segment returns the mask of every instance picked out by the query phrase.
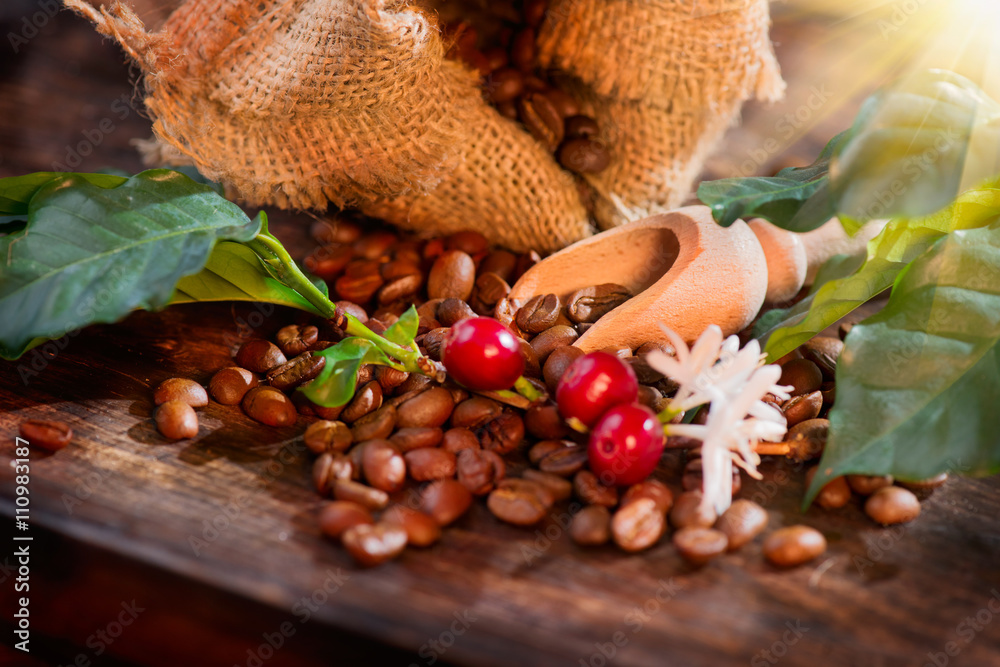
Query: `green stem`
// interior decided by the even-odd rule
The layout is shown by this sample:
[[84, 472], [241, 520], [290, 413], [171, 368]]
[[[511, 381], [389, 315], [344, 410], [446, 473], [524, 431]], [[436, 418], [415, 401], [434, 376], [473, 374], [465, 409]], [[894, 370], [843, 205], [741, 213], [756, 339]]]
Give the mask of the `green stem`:
[[517, 379], [514, 385], [514, 390], [518, 393], [526, 398], [533, 403], [543, 400], [546, 396], [543, 392], [539, 392], [523, 375]]

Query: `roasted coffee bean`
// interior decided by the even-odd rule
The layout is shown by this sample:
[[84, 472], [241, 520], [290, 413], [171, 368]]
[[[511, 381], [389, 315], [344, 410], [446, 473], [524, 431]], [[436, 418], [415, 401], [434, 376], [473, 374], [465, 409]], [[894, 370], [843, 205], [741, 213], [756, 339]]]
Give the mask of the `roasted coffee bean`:
[[305, 257], [303, 264], [308, 271], [320, 278], [327, 281], [332, 281], [342, 274], [348, 264], [354, 257], [354, 252], [347, 246], [327, 246], [318, 248]]
[[400, 429], [393, 433], [389, 439], [398, 450], [403, 453], [422, 448], [431, 447], [436, 447], [442, 442], [443, 434], [442, 429], [435, 427], [409, 427]]
[[515, 335], [523, 338], [526, 335], [518, 329], [515, 320], [516, 314], [521, 304], [518, 300], [512, 300], [508, 298], [504, 298], [498, 301], [494, 310], [493, 317], [513, 331]]
[[380, 320], [373, 315], [369, 320], [366, 325], [371, 331], [378, 335], [384, 335], [389, 325], [385, 322]]
[[486, 50], [482, 53], [485, 59], [491, 72], [507, 66], [509, 62], [508, 54], [506, 49], [502, 47], [495, 47]]
[[349, 458], [338, 452], [329, 451], [320, 455], [313, 464], [312, 475], [314, 486], [320, 495], [328, 495], [332, 493], [334, 483], [340, 481], [350, 481], [354, 475], [354, 465]]
[[894, 480], [892, 475], [875, 476], [863, 475], [847, 475], [846, 479], [849, 486], [853, 492], [863, 496], [868, 496], [880, 489], [892, 485]]
[[648, 362], [645, 357], [629, 356], [623, 360], [634, 372], [639, 383], [652, 385], [657, 383], [664, 379], [664, 375], [651, 366]]
[[628, 488], [622, 496], [620, 503], [622, 507], [631, 502], [644, 498], [652, 499], [656, 504], [657, 508], [665, 515], [670, 511], [673, 505], [673, 494], [667, 486], [658, 480], [652, 479], [648, 479], [628, 487]]
[[333, 497], [339, 500], [346, 500], [358, 503], [372, 510], [381, 510], [388, 506], [389, 500], [388, 494], [383, 491], [352, 480], [336, 480], [332, 486]]
[[489, 242], [484, 235], [478, 232], [470, 230], [463, 230], [448, 235], [445, 239], [445, 247], [449, 250], [459, 250], [473, 256], [479, 255], [489, 250]]
[[544, 518], [553, 501], [549, 492], [537, 483], [522, 479], [503, 479], [489, 495], [487, 499], [487, 507], [494, 516], [503, 521], [516, 525], [527, 526], [536, 524]]
[[543, 375], [546, 385], [553, 396], [561, 379], [571, 364], [578, 358], [584, 355], [584, 352], [580, 349], [571, 345], [555, 348], [549, 355], [545, 363], [543, 371]]
[[711, 527], [717, 520], [716, 511], [709, 505], [702, 503], [702, 493], [698, 491], [686, 491], [677, 497], [670, 514], [670, 523], [677, 529], [691, 526], [704, 527]]
[[370, 260], [378, 259], [386, 255], [389, 251], [398, 241], [398, 237], [395, 233], [385, 230], [375, 230], [367, 233], [361, 236], [353, 243], [352, 248], [355, 254], [359, 257]]
[[580, 106], [576, 99], [571, 95], [557, 88], [551, 88], [541, 92], [549, 101], [557, 111], [563, 123], [563, 132], [565, 137], [565, 120], [580, 114]]
[[419, 320], [418, 332], [425, 333], [430, 330], [440, 328], [441, 324], [437, 319], [437, 308], [445, 299], [432, 299], [423, 303], [417, 309]]
[[253, 419], [270, 426], [285, 426], [293, 424], [297, 418], [297, 411], [289, 398], [276, 388], [268, 386], [259, 386], [248, 391], [242, 401], [242, 407], [244, 412]]
[[487, 94], [494, 103], [498, 105], [516, 100], [524, 91], [524, 75], [516, 69], [511, 67], [504, 67], [490, 73], [485, 82], [485, 89]]
[[375, 378], [382, 390], [383, 396], [390, 395], [394, 390], [405, 382], [409, 378], [409, 373], [387, 366], [378, 365], [375, 371]]
[[411, 300], [419, 290], [423, 284], [423, 276], [419, 273], [413, 273], [390, 280], [377, 290], [376, 299], [379, 305], [384, 307], [390, 304], [403, 302]]
[[545, 472], [531, 468], [527, 468], [522, 474], [522, 478], [539, 484], [547, 490], [551, 496], [554, 502], [557, 502], [569, 499], [573, 492], [573, 484], [567, 479], [554, 474]]
[[422, 490], [420, 500], [420, 506], [421, 510], [431, 516], [439, 526], [446, 526], [453, 522], [465, 513], [471, 505], [473, 497], [466, 487], [454, 479], [445, 479], [432, 482]]
[[512, 40], [510, 50], [510, 55], [511, 63], [518, 69], [523, 72], [533, 72], [536, 62], [536, 38], [534, 29], [527, 27], [515, 34]]
[[696, 527], [689, 527], [678, 530], [673, 536], [673, 543], [682, 557], [693, 565], [702, 565], [726, 551], [728, 543], [727, 535], [721, 531], [710, 528]]
[[475, 429], [481, 427], [501, 414], [502, 410], [502, 405], [491, 399], [479, 396], [473, 396], [456, 406], [452, 415], [451, 423], [453, 427], [461, 427]]
[[399, 405], [397, 409], [397, 424], [400, 428], [413, 427], [439, 427], [447, 421], [454, 408], [454, 402], [449, 391], [441, 387], [431, 387]]
[[898, 484], [915, 493], [923, 495], [928, 494], [945, 483], [948, 479], [948, 473], [943, 472], [934, 477], [922, 480], [899, 480]]
[[807, 461], [819, 457], [823, 451], [828, 438], [829, 426], [829, 420], [816, 418], [804, 421], [792, 426], [786, 434], [786, 442], [790, 443], [791, 449], [790, 454], [793, 459], [800, 461]]
[[[682, 489], [685, 491], [697, 491], [702, 489], [703, 483], [703, 471], [701, 458], [689, 460], [685, 467], [682, 479]], [[732, 493], [735, 494], [741, 490], [742, 480], [739, 468], [733, 466], [732, 471]]]
[[454, 454], [439, 448], [427, 447], [409, 451], [403, 455], [411, 478], [417, 481], [428, 481], [453, 477], [456, 473], [456, 458]]
[[768, 520], [767, 512], [758, 504], [745, 499], [736, 499], [726, 511], [720, 516], [715, 525], [716, 529], [724, 533], [728, 540], [728, 547], [730, 551], [738, 549], [753, 539], [766, 528]]
[[545, 294], [532, 297], [517, 311], [515, 322], [520, 330], [532, 334], [539, 333], [553, 326], [558, 318], [562, 307], [559, 297], [554, 294]]
[[453, 297], [444, 299], [438, 307], [436, 312], [438, 321], [445, 327], [450, 327], [462, 320], [476, 316], [476, 314], [465, 301]]
[[792, 397], [784, 403], [781, 409], [786, 419], [789, 428], [804, 421], [818, 417], [823, 407], [823, 394], [819, 391], [815, 391], [810, 393]]
[[319, 515], [319, 526], [323, 533], [335, 539], [339, 539], [346, 530], [355, 526], [363, 524], [373, 524], [374, 521], [368, 509], [356, 503], [349, 501], [336, 500], [324, 504]]
[[628, 552], [637, 552], [652, 547], [664, 533], [666, 526], [665, 518], [654, 500], [650, 498], [641, 498], [623, 506], [614, 513], [611, 520], [611, 533], [615, 542], [619, 547]]
[[501, 299], [505, 298], [510, 291], [510, 287], [497, 273], [487, 272], [481, 274], [476, 280], [473, 292], [470, 298], [470, 305], [475, 313], [484, 316], [493, 316], [496, 305]]
[[564, 136], [564, 123], [562, 115], [549, 97], [543, 93], [531, 93], [520, 98], [517, 103], [518, 117], [530, 134], [550, 152], [554, 151], [562, 141]]
[[358, 319], [362, 324], [367, 323], [369, 318], [366, 310], [360, 304], [347, 300], [340, 300], [335, 302], [335, 306], [346, 314], [348, 314]]
[[375, 566], [397, 557], [405, 548], [408, 538], [406, 530], [397, 524], [381, 522], [373, 525], [359, 524], [347, 529], [341, 536], [342, 542], [346, 549], [359, 564], [365, 567]]
[[578, 339], [578, 334], [572, 327], [564, 325], [556, 325], [536, 335], [530, 342], [540, 362], [544, 364], [551, 352], [557, 348], [563, 346], [570, 345]]
[[355, 276], [345, 274], [337, 279], [334, 284], [334, 289], [339, 298], [358, 303], [365, 303], [371, 300], [374, 295], [385, 282], [377, 271]]
[[580, 289], [572, 293], [567, 299], [567, 314], [572, 321], [578, 323], [593, 323], [615, 308], [621, 305], [633, 296], [628, 288], [612, 283], [607, 283], [599, 285]]
[[524, 439], [524, 424], [522, 419], [516, 412], [504, 412], [482, 426], [478, 434], [482, 448], [500, 454], [507, 454], [517, 449]]
[[304, 442], [309, 450], [315, 454], [321, 454], [328, 451], [341, 452], [346, 451], [353, 442], [350, 429], [344, 423], [337, 421], [321, 420], [309, 425], [303, 435]]
[[525, 368], [522, 374], [526, 377], [537, 378], [542, 378], [542, 369], [534, 349], [527, 340], [518, 337], [518, 341]]
[[247, 392], [252, 388], [258, 386], [259, 382], [256, 375], [243, 368], [237, 367], [228, 367], [220, 370], [214, 374], [209, 384], [209, 391], [214, 399], [218, 402], [225, 405], [234, 405], [239, 403]]
[[864, 506], [865, 513], [875, 522], [885, 526], [912, 521], [919, 516], [921, 509], [919, 500], [913, 492], [898, 486], [888, 486], [878, 490], [868, 497]]
[[576, 494], [584, 503], [609, 507], [613, 507], [618, 504], [618, 493], [616, 487], [603, 485], [594, 473], [585, 469], [576, 473], [573, 480], [573, 486]]
[[543, 21], [548, 7], [548, 0], [525, 0], [522, 10], [522, 16], [524, 23], [533, 28], [537, 29]]
[[449, 429], [444, 433], [441, 443], [441, 448], [457, 455], [461, 451], [467, 449], [479, 450], [481, 447], [477, 437], [470, 429], [459, 427]]
[[659, 390], [654, 387], [646, 385], [640, 385], [638, 393], [637, 401], [641, 404], [651, 409], [655, 414], [661, 411], [660, 405], [663, 400], [663, 396]]
[[171, 378], [162, 382], [156, 389], [154, 393], [154, 404], [159, 405], [168, 401], [180, 401], [194, 407], [205, 407], [208, 403], [208, 395], [204, 387], [192, 380], [184, 378]]
[[235, 358], [237, 365], [254, 373], [265, 373], [275, 366], [285, 363], [287, 359], [278, 347], [269, 341], [258, 339], [252, 339], [243, 344], [238, 351]]
[[382, 407], [356, 420], [351, 426], [351, 433], [354, 440], [358, 442], [366, 440], [388, 438], [395, 428], [397, 417], [397, 412], [395, 406], [389, 405], [383, 405]]
[[416, 547], [427, 547], [438, 541], [441, 535], [441, 528], [431, 516], [403, 505], [394, 505], [386, 510], [382, 517], [383, 522], [398, 525], [403, 528], [407, 535], [407, 544]]
[[318, 376], [325, 365], [325, 357], [316, 355], [307, 351], [270, 370], [266, 376], [268, 383], [272, 386], [282, 391], [288, 391]]
[[311, 325], [305, 326], [293, 325], [289, 325], [279, 330], [276, 335], [277, 342], [283, 353], [288, 357], [293, 357], [301, 354], [312, 347], [319, 339], [319, 331], [317, 327]]
[[442, 350], [451, 332], [450, 328], [444, 327], [440, 327], [430, 331], [423, 336], [417, 342], [425, 351], [427, 356], [436, 361], [440, 361], [442, 357]]
[[841, 322], [838, 328], [838, 335], [841, 341], [844, 341], [852, 329], [855, 323], [853, 322]]
[[578, 138], [565, 141], [559, 149], [557, 155], [558, 162], [565, 168], [575, 173], [582, 174], [598, 173], [606, 169], [610, 162], [610, 155], [605, 147], [601, 142], [585, 138]]
[[351, 401], [346, 405], [341, 415], [341, 420], [349, 424], [374, 411], [381, 407], [383, 400], [383, 394], [380, 384], [376, 381], [371, 380], [364, 383], [358, 382], [359, 387]]
[[[69, 445], [73, 435], [73, 431], [69, 426], [62, 422], [51, 420], [27, 420], [19, 423], [19, 434], [31, 445], [50, 451], [58, 451]], [[168, 427], [172, 433], [185, 433], [189, 432], [188, 418], [178, 420], [176, 415], [165, 415], [164, 419], [171, 422]], [[194, 422], [194, 431], [189, 435], [181, 435], [176, 438], [161, 431], [166, 437], [173, 439], [192, 437], [197, 434], [197, 416], [195, 415]], [[170, 408], [170, 411], [183, 415], [188, 413], [180, 408]], [[196, 414], [189, 406], [190, 414]], [[159, 427], [159, 409], [157, 423]]]
[[569, 440], [551, 439], [538, 442], [531, 447], [528, 452], [528, 458], [531, 463], [536, 465], [549, 454], [555, 451], [570, 447], [576, 446], [576, 444]]
[[785, 386], [791, 386], [790, 395], [795, 396], [814, 392], [820, 389], [823, 379], [820, 369], [814, 362], [806, 359], [794, 359], [785, 363], [782, 367], [782, 373], [777, 384]]
[[566, 477], [572, 476], [582, 469], [588, 462], [587, 448], [574, 445], [555, 450], [542, 458], [537, 465], [543, 471]]
[[155, 419], [158, 431], [165, 437], [172, 440], [186, 439], [195, 437], [198, 432], [198, 418], [192, 407], [188, 404], [179, 400], [171, 400], [160, 405], [156, 410]]
[[525, 431], [535, 438], [543, 440], [561, 439], [569, 434], [569, 430], [559, 414], [556, 405], [537, 405], [529, 408], [524, 415]]
[[[418, 287], [422, 284], [421, 260], [418, 253], [417, 256], [404, 259], [398, 258], [380, 265], [380, 274], [387, 283], [391, 283], [399, 279], [416, 275], [419, 278]], [[387, 302], [393, 301], [397, 299], [390, 299]]]
[[[851, 490], [845, 477], [839, 476], [824, 485], [817, 495], [814, 501], [817, 505], [826, 509], [836, 509], [847, 505], [851, 497]], [[818, 466], [813, 466], [806, 472], [805, 483], [806, 488], [810, 487], [818, 469]]]
[[515, 271], [517, 263], [517, 255], [505, 249], [496, 249], [489, 253], [479, 265], [478, 270], [481, 277], [491, 273], [505, 283], [503, 284], [508, 284]]
[[802, 525], [795, 525], [776, 530], [767, 536], [763, 544], [763, 553], [766, 559], [774, 565], [781, 567], [790, 567], [802, 564], [816, 558], [826, 550], [827, 544], [826, 540], [820, 532], [810, 527]]
[[362, 467], [365, 479], [373, 487], [389, 493], [397, 491], [402, 488], [405, 482], [407, 471], [406, 461], [389, 441], [379, 439], [363, 442]]
[[573, 516], [570, 526], [570, 534], [573, 541], [582, 546], [599, 546], [607, 543], [611, 536], [610, 526], [611, 522], [611, 515], [607, 507], [599, 505], [590, 505], [582, 509]]
[[444, 253], [435, 260], [430, 270], [427, 283], [428, 297], [433, 298], [445, 298], [452, 297], [465, 301], [471, 294], [475, 279], [475, 264], [471, 257], [462, 251], [452, 250]]
[[824, 376], [829, 380], [835, 380], [837, 362], [844, 348], [844, 343], [838, 338], [823, 336], [818, 336], [811, 339], [800, 348], [804, 358], [811, 361], [817, 365]]
[[595, 120], [585, 115], [574, 115], [566, 118], [565, 123], [565, 135], [566, 139], [591, 139], [597, 137], [600, 132], [600, 128]]
[[457, 473], [458, 481], [474, 495], [484, 495], [490, 492], [498, 481], [504, 478], [506, 473], [506, 466], [502, 458], [495, 452], [469, 448], [459, 451], [457, 458]]
[[633, 356], [630, 347], [626, 345], [614, 345], [603, 348], [602, 351], [607, 353], [620, 359], [625, 360]]

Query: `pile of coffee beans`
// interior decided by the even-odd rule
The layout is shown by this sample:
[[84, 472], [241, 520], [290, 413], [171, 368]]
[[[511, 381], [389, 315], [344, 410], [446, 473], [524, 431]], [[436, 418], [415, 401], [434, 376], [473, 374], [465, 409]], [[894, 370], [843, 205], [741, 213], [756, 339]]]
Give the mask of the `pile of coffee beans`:
[[513, 21], [501, 21], [505, 27], [493, 36], [480, 35], [472, 25], [466, 22], [446, 26], [445, 33], [450, 46], [448, 57], [459, 60], [480, 74], [487, 99], [507, 118], [520, 121], [535, 139], [553, 153], [563, 167], [577, 174], [599, 173], [609, 166], [610, 155], [599, 139], [600, 128], [593, 118], [581, 114], [580, 105], [572, 96], [552, 84], [538, 66], [536, 42], [537, 32], [546, 16], [547, 0], [528, 0]]
[[[654, 547], [669, 530], [678, 553], [695, 565], [750, 543], [767, 528], [768, 514], [759, 504], [739, 498], [719, 517], [701, 503], [702, 467], [695, 441], [671, 436], [666, 444], [687, 459], [678, 479], [657, 479], [662, 470], [645, 480], [622, 487], [607, 485], [589, 467], [587, 436], [570, 428], [552, 398], [531, 406], [524, 397], [472, 392], [454, 383], [380, 366], [361, 365], [353, 398], [340, 408], [316, 406], [295, 389], [311, 381], [323, 368], [324, 358], [311, 355], [346, 336], [331, 320], [283, 326], [270, 340], [248, 339], [235, 352], [233, 365], [216, 370], [206, 389], [191, 380], [173, 378], [155, 388], [156, 424], [164, 436], [175, 439], [194, 437], [198, 430], [196, 409], [212, 399], [223, 405], [240, 405], [247, 415], [265, 425], [282, 426], [305, 422], [303, 440], [316, 457], [311, 474], [316, 491], [326, 499], [318, 519], [321, 531], [340, 542], [361, 565], [374, 565], [398, 556], [406, 546], [430, 546], [481, 497], [495, 519], [517, 526], [533, 526], [564, 511], [568, 502], [576, 509], [567, 530], [578, 545], [590, 547], [611, 543], [630, 553]], [[308, 268], [326, 280], [338, 305], [381, 334], [413, 303], [420, 315], [417, 343], [424, 354], [438, 360], [451, 327], [470, 316], [489, 315], [506, 324], [518, 339], [528, 379], [552, 396], [569, 366], [584, 353], [571, 345], [594, 322], [632, 296], [623, 285], [594, 285], [569, 295], [543, 294], [522, 303], [509, 299], [510, 285], [540, 257], [534, 253], [517, 254], [491, 246], [478, 233], [462, 232], [441, 238], [419, 240], [345, 218], [335, 224], [317, 223], [311, 231], [320, 246], [304, 261]], [[829, 425], [825, 417], [835, 398], [834, 372], [843, 344], [839, 338], [816, 338], [782, 360], [781, 383], [792, 387], [788, 401], [769, 400], [784, 413], [791, 427], [784, 442], [760, 445], [805, 464], [821, 456]], [[920, 511], [916, 495], [885, 477], [850, 476], [830, 481], [815, 502], [826, 509], [844, 507], [854, 495], [865, 497], [865, 512], [883, 526], [914, 519]], [[654, 348], [671, 355], [669, 346], [650, 343], [635, 349], [617, 347], [604, 350], [631, 368], [639, 383], [639, 402], [659, 412], [677, 387], [645, 361]], [[763, 543], [764, 558], [777, 566], [792, 566], [815, 558], [827, 548], [822, 534], [804, 525], [773, 531]], [[737, 497], [743, 481], [737, 469], [732, 480]], [[924, 482], [925, 491], [944, 480]], [[704, 421], [704, 409], [693, 420]]]

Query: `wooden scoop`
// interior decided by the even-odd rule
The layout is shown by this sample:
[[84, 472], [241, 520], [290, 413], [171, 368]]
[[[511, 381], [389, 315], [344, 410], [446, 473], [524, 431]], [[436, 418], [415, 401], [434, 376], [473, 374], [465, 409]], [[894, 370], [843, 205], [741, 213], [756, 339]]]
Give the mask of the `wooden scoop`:
[[659, 326], [663, 322], [688, 342], [695, 340], [710, 323], [720, 326], [726, 335], [741, 331], [753, 320], [763, 303], [768, 289], [767, 258], [753, 231], [741, 220], [726, 229], [715, 223], [707, 206], [690, 206], [623, 225], [582, 240], [546, 258], [524, 274], [513, 287], [509, 298], [524, 301], [538, 294], [554, 293], [564, 298], [580, 288], [607, 283], [620, 283], [636, 295], [595, 322], [574, 344], [587, 352], [611, 346], [637, 347], [646, 342], [667, 340]]

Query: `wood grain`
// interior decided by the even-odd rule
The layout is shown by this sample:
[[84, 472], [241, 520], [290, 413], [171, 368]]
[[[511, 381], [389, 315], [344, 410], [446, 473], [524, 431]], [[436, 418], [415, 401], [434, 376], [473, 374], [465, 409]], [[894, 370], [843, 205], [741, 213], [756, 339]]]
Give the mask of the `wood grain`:
[[[1000, 662], [1000, 623], [988, 605], [998, 588], [1000, 480], [952, 480], [925, 502], [920, 520], [899, 529], [881, 530], [864, 518], [858, 501], [841, 510], [798, 512], [803, 474], [785, 462], [767, 462], [764, 482], [746, 484], [742, 496], [764, 500], [771, 528], [802, 521], [820, 529], [831, 543], [828, 554], [807, 566], [784, 572], [764, 564], [758, 541], [699, 570], [684, 565], [666, 539], [649, 552], [627, 556], [611, 547], [581, 550], [563, 535], [564, 508], [535, 530], [499, 524], [478, 504], [431, 549], [407, 551], [401, 559], [375, 570], [358, 570], [339, 547], [319, 535], [314, 518], [319, 500], [309, 487], [309, 457], [297, 437], [306, 421], [285, 429], [261, 428], [234, 409], [213, 405], [202, 411], [200, 436], [190, 442], [166, 443], [151, 426], [151, 385], [175, 375], [206, 381], [246, 335], [267, 335], [297, 316], [283, 309], [255, 317], [252, 305], [180, 306], [159, 314], [136, 313], [119, 325], [91, 327], [57, 346], [31, 353], [18, 363], [0, 363], [0, 514], [13, 516], [13, 438], [23, 418], [58, 418], [71, 424], [77, 434], [72, 446], [52, 456], [32, 450], [31, 479], [33, 650], [42, 664], [96, 658], [95, 632], [109, 629], [132, 599], [143, 611], [109, 644], [99, 644], [117, 663], [212, 665], [432, 664], [441, 661], [482, 665], [923, 665], [953, 642], [960, 651], [948, 664], [985, 665]], [[0, 174], [50, 168], [131, 89], [120, 54], [106, 46], [79, 20], [61, 13], [0, 74]], [[148, 135], [148, 123], [137, 110], [116, 124], [79, 168], [139, 168], [128, 140]], [[272, 227], [293, 247], [303, 248], [305, 216], [283, 215]], [[11, 643], [12, 574], [3, 570], [3, 642]], [[675, 480], [679, 460], [664, 463], [664, 479]], [[968, 636], [965, 618], [978, 616], [981, 629]], [[0, 561], [10, 566], [6, 539]]]

